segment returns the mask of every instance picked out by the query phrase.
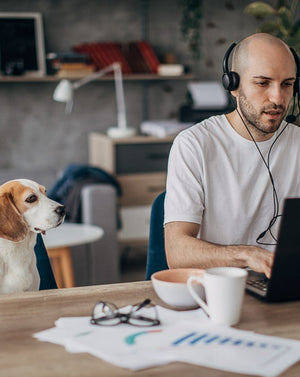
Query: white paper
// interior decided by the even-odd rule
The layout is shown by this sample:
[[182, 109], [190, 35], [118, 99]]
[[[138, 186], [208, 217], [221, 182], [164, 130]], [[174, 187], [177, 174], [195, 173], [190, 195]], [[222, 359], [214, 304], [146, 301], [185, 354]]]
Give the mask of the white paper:
[[216, 81], [201, 81], [197, 82], [190, 82], [187, 86], [193, 102], [193, 109], [221, 109], [227, 106], [228, 102], [227, 94], [220, 82]]
[[[33, 335], [38, 339], [62, 345], [70, 352], [87, 352], [120, 367], [137, 370], [173, 362], [185, 362], [227, 371], [260, 376], [273, 377], [277, 376], [300, 359], [300, 342], [292, 340], [260, 335], [247, 331], [216, 325], [208, 319], [201, 309], [186, 311], [173, 311], [157, 306], [161, 325], [153, 327], [136, 327], [125, 324], [109, 327], [91, 325], [89, 317], [60, 318], [56, 322], [56, 327]], [[147, 315], [147, 309], [141, 309], [139, 313]], [[127, 311], [129, 307], [121, 310]]]
[[141, 124], [140, 129], [143, 134], [150, 135], [162, 138], [171, 135], [175, 135], [179, 133], [181, 131], [193, 125], [195, 123], [187, 122], [180, 122], [174, 119], [174, 120], [168, 119], [170, 120], [151, 120], [143, 121]]

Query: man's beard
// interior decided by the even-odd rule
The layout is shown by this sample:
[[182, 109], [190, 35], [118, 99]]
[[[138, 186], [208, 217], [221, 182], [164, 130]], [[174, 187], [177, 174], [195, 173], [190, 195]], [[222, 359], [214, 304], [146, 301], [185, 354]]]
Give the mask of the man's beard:
[[[257, 111], [255, 109], [252, 105], [247, 99], [242, 90], [240, 88], [240, 95], [238, 98], [238, 102], [240, 110], [247, 124], [251, 128], [254, 133], [258, 134], [262, 134], [266, 136], [268, 134], [273, 134], [279, 127], [282, 121], [286, 114], [286, 108], [282, 105], [271, 104], [267, 106], [262, 107], [261, 110]], [[277, 110], [281, 112], [281, 116], [277, 119], [269, 119], [269, 121], [263, 122], [262, 117], [264, 112], [277, 111]]]

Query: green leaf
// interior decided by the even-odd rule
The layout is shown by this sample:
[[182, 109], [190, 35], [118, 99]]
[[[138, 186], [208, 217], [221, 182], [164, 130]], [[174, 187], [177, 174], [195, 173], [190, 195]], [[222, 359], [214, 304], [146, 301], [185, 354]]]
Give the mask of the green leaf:
[[292, 27], [293, 22], [292, 21], [292, 15], [290, 10], [285, 7], [281, 7], [278, 11], [278, 15], [282, 23], [282, 25], [286, 30], [290, 30]]
[[269, 16], [274, 15], [276, 11], [275, 10], [273, 7], [268, 4], [267, 3], [258, 1], [259, 2], [254, 2], [249, 4], [244, 10], [245, 13], [248, 14], [252, 15], [256, 17], [261, 17], [261, 18]]
[[300, 30], [297, 31], [297, 32], [292, 35], [290, 35], [286, 38], [285, 42], [290, 46], [294, 48], [298, 55], [299, 57], [300, 55]]
[[267, 33], [277, 35], [278, 32], [279, 34], [280, 28], [280, 23], [277, 21], [271, 21], [261, 24], [257, 31], [263, 33]]

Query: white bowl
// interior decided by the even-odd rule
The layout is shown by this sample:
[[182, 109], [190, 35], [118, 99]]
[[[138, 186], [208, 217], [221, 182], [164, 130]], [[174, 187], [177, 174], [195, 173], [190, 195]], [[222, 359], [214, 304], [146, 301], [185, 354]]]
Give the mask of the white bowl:
[[[190, 276], [202, 276], [204, 271], [200, 269], [188, 268], [180, 268], [176, 269], [172, 269], [159, 271], [153, 274], [152, 274], [151, 278], [153, 287], [156, 293], [162, 301], [171, 306], [177, 308], [194, 308], [199, 306], [195, 301], [189, 292], [187, 286], [187, 281]], [[195, 290], [200, 296], [200, 297], [204, 299], [204, 287], [200, 284], [196, 284]]]

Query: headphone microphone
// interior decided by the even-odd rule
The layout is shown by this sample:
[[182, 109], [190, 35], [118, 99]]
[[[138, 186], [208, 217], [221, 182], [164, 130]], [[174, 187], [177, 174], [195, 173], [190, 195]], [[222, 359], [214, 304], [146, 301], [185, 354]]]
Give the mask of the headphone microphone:
[[289, 123], [294, 123], [299, 115], [299, 114], [296, 116], [293, 114], [289, 115], [286, 117], [286, 122]]

